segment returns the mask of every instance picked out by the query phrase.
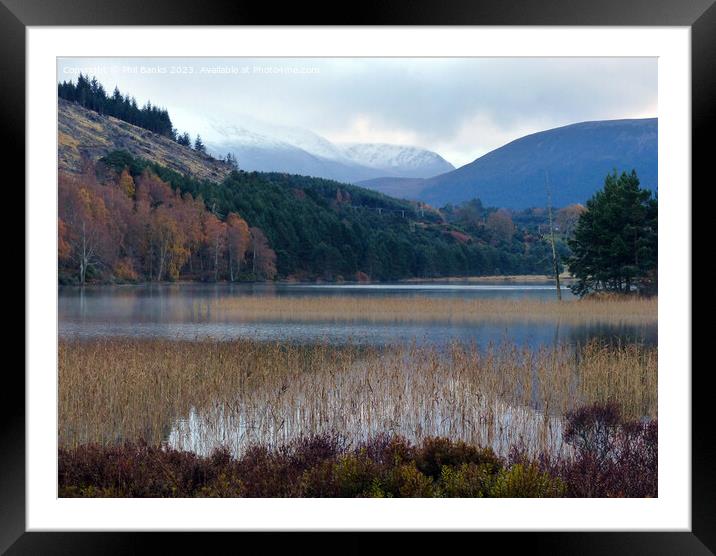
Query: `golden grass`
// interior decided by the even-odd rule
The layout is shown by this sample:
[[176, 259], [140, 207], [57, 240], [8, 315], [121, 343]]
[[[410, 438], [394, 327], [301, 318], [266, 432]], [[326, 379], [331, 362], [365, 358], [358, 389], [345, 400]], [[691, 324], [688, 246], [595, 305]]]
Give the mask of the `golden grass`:
[[657, 322], [657, 302], [656, 298], [590, 299], [568, 301], [520, 299], [473, 299], [417, 296], [386, 297], [350, 296], [252, 296], [248, 295], [216, 300], [195, 301], [192, 309], [196, 315], [206, 314], [221, 319], [262, 320], [340, 321], [363, 320], [373, 322], [427, 321], [476, 322], [486, 320], [514, 321], [539, 320], [562, 320], [573, 323], [590, 322], [611, 322], [636, 323]]
[[59, 444], [66, 448], [89, 442], [109, 444], [142, 438], [154, 444], [166, 442], [176, 447], [206, 453], [221, 443], [239, 454], [250, 443], [279, 445], [299, 436], [336, 430], [356, 440], [381, 432], [401, 434], [413, 440], [439, 435], [494, 447], [500, 453], [522, 438], [530, 450], [561, 451], [561, 416], [570, 409], [594, 401], [616, 401], [628, 417], [657, 416], [657, 349], [635, 345], [609, 347], [591, 343], [577, 352], [570, 346], [533, 350], [505, 344], [479, 351], [474, 347], [456, 343], [446, 350], [417, 346], [383, 348], [321, 345], [301, 346], [275, 343], [118, 339], [83, 341], [59, 340]]
[[76, 139], [65, 133], [59, 131], [58, 136], [58, 144], [61, 146], [66, 146], [75, 149], [78, 147], [79, 143]]

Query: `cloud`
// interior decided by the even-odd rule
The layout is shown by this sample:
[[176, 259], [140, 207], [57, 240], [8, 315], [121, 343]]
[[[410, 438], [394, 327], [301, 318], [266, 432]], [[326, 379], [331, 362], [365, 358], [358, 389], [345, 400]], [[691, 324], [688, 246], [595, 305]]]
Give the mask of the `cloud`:
[[[168, 108], [177, 128], [192, 133], [211, 133], [213, 121], [239, 126], [249, 117], [277, 126], [306, 128], [337, 142], [385, 142], [416, 145], [434, 150], [458, 166], [525, 134], [580, 121], [657, 116], [657, 60], [653, 58], [373, 58], [151, 59], [88, 59], [59, 59], [58, 80], [71, 78], [78, 67], [94, 68], [98, 78], [110, 92], [116, 85], [135, 96], [141, 104], [147, 100]], [[225, 73], [207, 73], [207, 69], [225, 68]], [[172, 72], [172, 68], [189, 68], [183, 72]]]
[[419, 146], [420, 136], [416, 131], [408, 128], [401, 128], [396, 125], [386, 126], [384, 121], [366, 114], [356, 114], [351, 120], [347, 126], [332, 130], [328, 129], [324, 130], [324, 135], [330, 140], [337, 143], [366, 143], [370, 142], [396, 144], [414, 146]]

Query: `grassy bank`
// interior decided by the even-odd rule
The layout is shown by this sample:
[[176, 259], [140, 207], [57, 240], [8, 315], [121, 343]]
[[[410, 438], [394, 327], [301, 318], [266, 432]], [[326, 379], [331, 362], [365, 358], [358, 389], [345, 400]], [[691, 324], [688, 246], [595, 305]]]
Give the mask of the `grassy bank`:
[[213, 301], [196, 301], [191, 310], [197, 315], [211, 315], [217, 318], [251, 320], [293, 320], [340, 321], [363, 320], [373, 322], [413, 322], [422, 321], [477, 322], [487, 320], [510, 321], [527, 321], [562, 320], [574, 323], [602, 322], [609, 323], [640, 323], [657, 322], [657, 298], [589, 299], [569, 301], [522, 299], [475, 299], [416, 296], [391, 297], [387, 298], [360, 296], [325, 296], [240, 296]]
[[[513, 283], [517, 282], [526, 283], [547, 283], [554, 284], [555, 280], [553, 275], [535, 274], [525, 274], [521, 275], [499, 275], [477, 276], [457, 276], [437, 278], [410, 278], [399, 281], [405, 283], [423, 283], [427, 282], [442, 283], [482, 283], [486, 282], [495, 283]], [[560, 275], [560, 280], [564, 285], [575, 281], [574, 277], [565, 272]]]
[[568, 345], [533, 350], [510, 344], [492, 346], [482, 352], [472, 345], [454, 344], [448, 350], [419, 346], [374, 347], [318, 345], [303, 346], [242, 340], [233, 342], [112, 339], [81, 341], [59, 340], [59, 444], [66, 449], [89, 443], [107, 446], [144, 439], [154, 447], [166, 442], [179, 449], [189, 449], [205, 455], [222, 445], [239, 456], [251, 445], [280, 446], [301, 437], [340, 431], [355, 443], [382, 433], [397, 434], [417, 443], [430, 436], [444, 436], [492, 448], [503, 456], [515, 442], [524, 442], [529, 452], [563, 453], [562, 417], [569, 411], [591, 402], [613, 402], [627, 418], [657, 417], [657, 348], [637, 345], [607, 346], [593, 342], [576, 350]]
[[442, 438], [427, 438], [417, 445], [398, 436], [380, 435], [352, 447], [341, 436], [325, 435], [298, 439], [278, 450], [255, 445], [239, 458], [220, 448], [207, 457], [168, 448], [129, 443], [115, 447], [85, 446], [59, 451], [59, 497], [526, 497], [657, 497], [657, 422], [623, 422], [613, 405], [587, 407], [567, 415], [564, 434], [576, 454], [570, 458], [544, 456], [532, 459], [515, 445], [507, 457], [498, 457], [492, 450]]

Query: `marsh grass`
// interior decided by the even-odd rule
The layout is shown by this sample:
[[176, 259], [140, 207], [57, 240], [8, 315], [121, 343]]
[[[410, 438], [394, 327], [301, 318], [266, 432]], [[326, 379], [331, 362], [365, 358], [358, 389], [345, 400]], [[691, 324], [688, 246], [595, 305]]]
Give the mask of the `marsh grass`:
[[655, 322], [657, 318], [657, 299], [634, 297], [615, 299], [588, 299], [560, 302], [553, 300], [515, 299], [474, 299], [416, 296], [369, 297], [365, 296], [252, 296], [248, 295], [216, 300], [195, 301], [191, 311], [196, 315], [210, 315], [217, 319], [262, 320], [338, 321], [403, 322], [445, 321], [450, 322], [477, 322], [485, 320], [512, 321], [528, 321], [563, 320], [570, 323], [595, 322], [622, 323], [644, 323]]
[[456, 343], [445, 349], [420, 345], [383, 347], [320, 344], [300, 345], [247, 341], [183, 341], [112, 338], [86, 341], [59, 340], [59, 444], [66, 449], [85, 444], [114, 445], [143, 438], [152, 445], [164, 444], [205, 454], [222, 445], [238, 457], [251, 445], [279, 446], [301, 437], [338, 431], [353, 441], [362, 441], [376, 434], [395, 434], [416, 442], [431, 436], [442, 436], [492, 448], [503, 455], [515, 443], [523, 443], [529, 452], [563, 452], [562, 415], [579, 406], [595, 402], [614, 402], [627, 418], [656, 417], [657, 349], [634, 344], [609, 346], [593, 342], [579, 348], [564, 345], [534, 350], [505, 343], [480, 350], [475, 346]]

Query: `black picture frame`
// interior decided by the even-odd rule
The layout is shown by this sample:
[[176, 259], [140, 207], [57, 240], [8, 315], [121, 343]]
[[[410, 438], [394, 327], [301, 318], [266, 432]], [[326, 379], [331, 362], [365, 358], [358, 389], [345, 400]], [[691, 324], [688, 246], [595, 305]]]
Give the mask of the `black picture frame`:
[[[343, 3], [307, 5], [303, 3], [285, 4], [279, 8], [263, 3], [240, 3], [218, 0], [161, 0], [150, 3], [137, 0], [109, 1], [87, 0], [0, 0], [0, 100], [1, 128], [6, 139], [2, 144], [9, 161], [25, 160], [25, 32], [27, 26], [98, 25], [303, 25], [307, 24], [394, 25], [520, 25], [686, 26], [692, 29], [692, 182], [704, 181], [712, 155], [707, 139], [712, 135], [709, 116], [714, 114], [716, 91], [716, 7], [713, 0], [540, 0], [509, 0], [501, 2], [478, 0], [363, 2], [354, 6]], [[586, 554], [712, 554], [716, 553], [716, 453], [708, 386], [710, 369], [706, 366], [692, 371], [692, 528], [690, 532], [479, 533], [481, 538], [469, 541], [483, 551], [493, 544], [539, 554], [573, 553]], [[205, 554], [217, 536], [159, 533], [29, 533], [25, 531], [25, 420], [24, 380], [16, 367], [6, 367], [6, 374], [14, 374], [16, 385], [5, 383], [0, 423], [0, 552], [11, 554], [97, 554], [142, 552], [158, 541], [164, 552], [191, 550]], [[329, 548], [333, 552], [362, 552], [375, 542], [384, 543], [373, 535], [350, 533], [334, 540], [308, 533], [290, 539], [292, 550]], [[227, 551], [246, 549], [247, 533], [240, 540], [228, 533], [219, 535]], [[403, 552], [427, 547], [424, 535], [418, 534], [401, 540]], [[277, 539], [286, 541], [286, 535], [280, 533], [267, 542], [265, 534], [255, 533], [250, 538], [269, 550]], [[17, 183], [24, 179], [24, 164], [14, 164], [20, 171]], [[684, 374], [692, 369], [671, 369]]]

